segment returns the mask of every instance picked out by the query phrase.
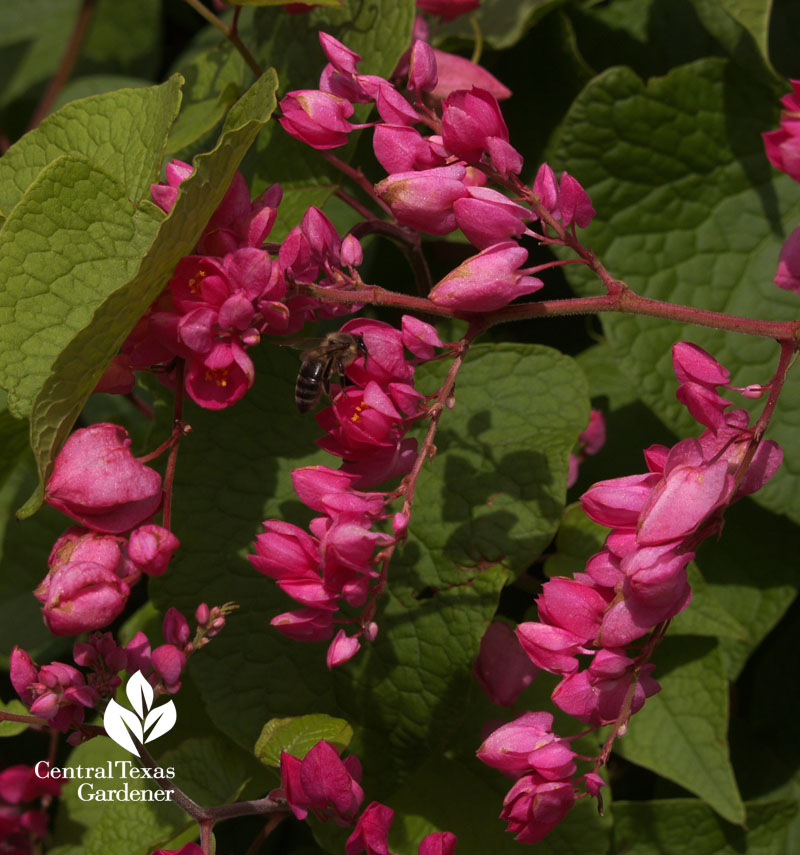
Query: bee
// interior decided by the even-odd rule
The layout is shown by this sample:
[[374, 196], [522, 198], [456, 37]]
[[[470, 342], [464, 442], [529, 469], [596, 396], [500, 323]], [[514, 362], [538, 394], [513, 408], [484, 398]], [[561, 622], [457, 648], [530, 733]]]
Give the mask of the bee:
[[295, 402], [299, 413], [307, 413], [318, 403], [324, 390], [326, 394], [330, 394], [330, 379], [333, 374], [338, 374], [344, 385], [345, 379], [345, 367], [355, 361], [362, 353], [366, 361], [368, 351], [361, 335], [338, 331], [327, 334], [316, 346], [305, 351], [301, 355], [302, 362], [297, 378], [295, 390]]

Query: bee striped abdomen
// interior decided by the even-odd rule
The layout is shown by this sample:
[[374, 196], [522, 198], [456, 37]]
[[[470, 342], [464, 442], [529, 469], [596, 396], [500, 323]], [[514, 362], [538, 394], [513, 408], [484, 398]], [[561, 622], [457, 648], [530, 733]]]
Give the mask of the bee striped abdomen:
[[318, 360], [309, 360], [302, 363], [297, 378], [295, 392], [295, 400], [297, 408], [300, 413], [305, 413], [312, 409], [320, 399], [323, 389], [325, 378], [326, 363]]

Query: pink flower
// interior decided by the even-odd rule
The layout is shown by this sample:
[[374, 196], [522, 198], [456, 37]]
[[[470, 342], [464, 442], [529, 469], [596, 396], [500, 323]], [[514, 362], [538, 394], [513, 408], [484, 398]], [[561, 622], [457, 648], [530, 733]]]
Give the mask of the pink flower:
[[174, 159], [168, 163], [165, 168], [166, 184], [160, 183], [151, 185], [151, 195], [154, 202], [168, 214], [177, 199], [179, 184], [193, 173], [193, 168], [190, 164]]
[[587, 227], [596, 213], [593, 207], [589, 196], [577, 180], [566, 172], [562, 173], [560, 184], [557, 183], [555, 174], [547, 163], [543, 163], [538, 170], [532, 189], [539, 197], [544, 207], [565, 227], [574, 223], [583, 228]]
[[583, 646], [585, 639], [561, 628], [537, 622], [523, 622], [517, 628], [516, 633], [523, 648], [532, 661], [539, 667], [551, 673], [571, 673], [578, 669], [576, 654], [585, 652]]
[[357, 637], [347, 637], [343, 629], [339, 631], [329, 646], [326, 661], [328, 669], [331, 670], [335, 667], [347, 662], [357, 653], [361, 646]]
[[363, 800], [364, 794], [358, 782], [361, 775], [361, 768], [356, 757], [350, 757], [342, 762], [335, 747], [322, 739], [312, 748], [301, 762], [299, 773], [300, 781], [309, 801], [310, 806], [317, 817], [324, 821], [330, 817], [342, 826], [351, 824]]
[[549, 781], [536, 774], [530, 774], [519, 779], [511, 789], [504, 800], [504, 808], [500, 815], [508, 824], [508, 831], [515, 834], [515, 840], [524, 843], [536, 843], [543, 839], [569, 812], [574, 804], [575, 798], [571, 783], [562, 781]]
[[33, 767], [21, 764], [6, 767], [0, 774], [0, 798], [8, 804], [18, 804], [22, 802], [30, 802], [44, 795], [59, 796], [61, 789], [61, 782], [52, 778], [48, 775], [38, 776]]
[[553, 715], [542, 712], [526, 712], [513, 721], [494, 730], [477, 751], [478, 758], [488, 765], [512, 775], [533, 771], [550, 781], [557, 781], [571, 776], [576, 772], [575, 755], [566, 742], [555, 736], [552, 731]]
[[377, 802], [372, 802], [359, 817], [354, 830], [345, 844], [345, 852], [349, 855], [355, 855], [363, 851], [367, 855], [390, 855], [388, 848], [388, 832], [393, 820], [394, 814], [392, 809]]
[[[373, 133], [373, 148], [376, 159], [390, 175], [421, 171], [443, 166], [446, 159], [436, 152], [430, 142], [430, 138], [423, 137], [419, 131], [412, 127], [401, 125], [378, 124]], [[460, 189], [456, 188], [456, 192], [461, 193]]]
[[528, 687], [539, 671], [523, 650], [512, 628], [502, 621], [492, 621], [481, 640], [479, 655], [473, 666], [473, 671], [484, 692], [492, 703], [504, 706], [512, 706], [521, 692]]
[[430, 293], [429, 298], [438, 305], [462, 311], [490, 311], [503, 307], [517, 297], [537, 291], [543, 286], [542, 281], [532, 276], [527, 276], [518, 270], [527, 258], [527, 250], [510, 241], [496, 244], [468, 259], [437, 283]]
[[522, 167], [522, 157], [509, 144], [508, 130], [496, 99], [491, 93], [474, 86], [470, 91], [458, 90], [449, 95], [443, 105], [442, 120], [442, 138], [445, 148], [457, 157], [473, 164], [479, 163], [483, 154], [487, 153], [494, 168], [503, 175], [519, 173]]
[[89, 562], [74, 561], [60, 566], [45, 578], [36, 591], [36, 596], [43, 604], [42, 614], [49, 631], [58, 636], [73, 635], [101, 628], [112, 622], [124, 609], [130, 590], [127, 584], [112, 570], [98, 564]]
[[158, 849], [153, 851], [152, 855], [203, 855], [203, 848], [194, 842], [188, 842], [181, 849], [177, 850]]
[[430, 92], [435, 89], [438, 78], [435, 52], [426, 41], [418, 39], [413, 42], [410, 55], [410, 65], [408, 77], [408, 89], [418, 92]]
[[180, 545], [178, 538], [168, 530], [155, 524], [151, 524], [138, 527], [129, 536], [128, 553], [130, 559], [140, 571], [152, 576], [162, 575], [166, 570], [173, 554]]
[[268, 520], [263, 523], [265, 532], [257, 536], [255, 544], [257, 555], [248, 556], [255, 569], [274, 579], [288, 570], [299, 572], [316, 570], [320, 566], [319, 546], [318, 541], [299, 527], [279, 520]]
[[778, 169], [785, 172], [796, 181], [800, 181], [800, 80], [789, 80], [793, 91], [781, 99], [784, 109], [782, 113], [780, 129], [762, 134], [766, 154], [771, 163]]
[[186, 663], [186, 655], [172, 644], [164, 644], [153, 650], [151, 654], [152, 666], [162, 681], [168, 693], [176, 693], [180, 688], [181, 684], [179, 678]]
[[100, 423], [74, 432], [67, 440], [57, 457], [45, 491], [45, 501], [90, 528], [100, 532], [116, 533], [130, 530], [155, 513], [161, 503], [161, 478], [156, 472], [134, 458], [130, 451], [131, 440], [124, 429], [114, 424]]
[[214, 410], [226, 408], [240, 399], [252, 385], [254, 381], [254, 366], [242, 347], [235, 340], [228, 343], [219, 342], [201, 359], [193, 359], [189, 361], [185, 377], [185, 385], [187, 393], [197, 404], [205, 408]]
[[454, 201], [453, 208], [457, 225], [472, 243], [479, 249], [484, 249], [494, 244], [518, 237], [525, 231], [525, 220], [532, 218], [530, 210], [513, 202], [501, 193], [486, 187], [468, 187], [469, 196]]
[[440, 348], [444, 346], [440, 339], [436, 330], [433, 326], [410, 315], [403, 315], [401, 321], [403, 345], [416, 356], [424, 360], [430, 360], [434, 355], [434, 348]]
[[641, 512], [649, 498], [653, 488], [660, 480], [657, 474], [648, 474], [627, 476], [597, 482], [581, 496], [581, 503], [586, 514], [597, 523], [612, 528], [635, 528]]
[[345, 120], [353, 114], [353, 105], [348, 101], [321, 90], [299, 90], [288, 93], [281, 101], [280, 106], [283, 115], [279, 118], [279, 122], [286, 131], [297, 139], [317, 149], [329, 149], [346, 144], [349, 134], [355, 127]]
[[552, 700], [563, 711], [583, 722], [595, 724], [604, 724], [616, 721], [628, 696], [631, 683], [636, 681], [629, 711], [634, 714], [640, 710], [646, 699], [659, 691], [661, 686], [650, 676], [655, 666], [649, 664], [639, 668], [638, 679], [633, 672], [634, 661], [617, 650], [602, 649], [596, 654], [590, 669], [565, 677], [552, 693]]
[[511, 91], [488, 71], [481, 66], [464, 57], [434, 48], [433, 52], [437, 66], [437, 83], [431, 94], [436, 99], [443, 100], [458, 90], [465, 90], [476, 87], [487, 91], [499, 100], [505, 100], [511, 96]]
[[540, 620], [551, 625], [562, 628], [587, 641], [594, 638], [599, 628], [608, 600], [600, 592], [578, 580], [559, 577], [555, 577], [544, 583], [542, 593], [537, 599], [537, 607]]
[[467, 190], [464, 181], [466, 171], [463, 165], [452, 165], [418, 171], [394, 173], [376, 185], [375, 189], [394, 214], [402, 223], [429, 234], [443, 235], [455, 231], [456, 223], [453, 208], [454, 200], [467, 196]]
[[282, 788], [270, 794], [274, 798], [285, 798], [297, 819], [305, 819], [310, 808], [321, 822], [331, 818], [340, 825], [351, 824], [363, 799], [363, 791], [358, 782], [361, 775], [361, 768], [357, 758], [352, 756], [342, 761], [334, 747], [322, 739], [301, 760], [283, 751], [280, 760]]
[[299, 641], [321, 641], [330, 639], [333, 634], [333, 615], [331, 611], [324, 609], [306, 608], [280, 614], [270, 620], [270, 624], [287, 637]]
[[10, 664], [10, 676], [12, 684], [23, 703], [29, 708], [31, 714], [47, 720], [50, 726], [63, 732], [84, 720], [84, 707], [93, 707], [95, 700], [95, 690], [86, 684], [83, 675], [73, 667], [62, 663], [54, 662], [39, 669], [31, 660], [27, 653], [16, 646], [12, 652]]
[[784, 243], [780, 253], [777, 270], [774, 281], [778, 287], [800, 294], [800, 226], [797, 226]]
[[455, 852], [457, 841], [456, 835], [448, 831], [443, 832], [434, 832], [427, 835], [420, 843], [418, 851], [418, 855], [451, 855]]

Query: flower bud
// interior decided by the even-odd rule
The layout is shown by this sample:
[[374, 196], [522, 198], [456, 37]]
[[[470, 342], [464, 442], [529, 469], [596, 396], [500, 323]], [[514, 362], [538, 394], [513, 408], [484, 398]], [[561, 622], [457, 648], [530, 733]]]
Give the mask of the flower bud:
[[527, 250], [510, 241], [496, 244], [469, 258], [435, 285], [429, 296], [431, 301], [441, 306], [463, 311], [490, 311], [503, 307], [517, 297], [538, 291], [543, 285], [542, 281], [535, 277], [523, 275], [518, 269], [527, 258]]
[[37, 596], [43, 603], [43, 616], [50, 632], [58, 636], [71, 635], [102, 628], [112, 622], [123, 610], [129, 594], [129, 587], [112, 571], [100, 565], [89, 562], [71, 562], [59, 567], [44, 580], [37, 590]]
[[128, 554], [131, 560], [140, 571], [152, 576], [162, 575], [166, 570], [172, 555], [180, 544], [178, 538], [168, 530], [155, 524], [148, 524], [137, 528], [130, 535], [128, 547]]
[[161, 503], [161, 478], [156, 472], [134, 458], [129, 448], [131, 441], [124, 428], [108, 423], [101, 423], [76, 431], [68, 438], [57, 457], [45, 493], [45, 501], [95, 531], [116, 533], [128, 531], [156, 512]]

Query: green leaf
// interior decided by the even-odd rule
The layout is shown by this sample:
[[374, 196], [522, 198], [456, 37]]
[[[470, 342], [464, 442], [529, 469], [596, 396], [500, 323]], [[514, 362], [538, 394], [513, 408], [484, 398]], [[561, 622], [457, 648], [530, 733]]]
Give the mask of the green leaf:
[[773, 4], [772, 0], [721, 0], [721, 5], [726, 12], [751, 34], [763, 57], [768, 57], [768, 40], [770, 15]]
[[577, 572], [583, 572], [588, 558], [603, 548], [609, 529], [594, 522], [586, 515], [580, 503], [575, 503], [564, 508], [555, 542], [555, 554], [547, 558], [544, 564], [545, 573], [548, 577], [559, 576], [570, 576]]
[[[783, 239], [800, 218], [800, 196], [792, 179], [774, 174], [764, 157], [760, 133], [776, 121], [777, 91], [763, 76], [742, 73], [726, 61], [708, 60], [679, 68], [646, 86], [627, 69], [614, 69], [595, 79], [575, 102], [553, 148], [555, 166], [566, 167], [588, 188], [598, 215], [585, 237], [614, 275], [645, 296], [701, 308], [775, 320], [788, 320], [797, 316], [797, 296], [774, 287], [772, 280]], [[610, 344], [643, 400], [679, 435], [696, 434], [699, 429], [674, 397], [676, 385], [671, 366], [670, 346], [681, 338], [701, 345], [731, 370], [734, 385], [768, 382], [776, 366], [777, 348], [773, 341], [632, 315], [603, 317], [603, 325]], [[800, 386], [790, 382], [785, 386], [768, 434], [784, 447], [786, 463], [772, 481], [755, 498], [772, 510], [800, 520], [800, 442], [795, 427], [800, 409]], [[582, 293], [597, 293], [597, 285], [569, 268], [567, 274]]]
[[[506, 830], [506, 823], [498, 817], [502, 804], [502, 796], [511, 785], [510, 781], [495, 772], [497, 788], [490, 787], [478, 773], [480, 765], [475, 758], [468, 764], [437, 756], [431, 758], [391, 796], [389, 803], [397, 814], [390, 833], [390, 850], [405, 855], [416, 855], [422, 836], [435, 831], [452, 831], [458, 836], [458, 855], [519, 855], [531, 851], [529, 846], [515, 842]], [[583, 855], [604, 855], [608, 850], [610, 821], [599, 819], [595, 805], [584, 799], [548, 837], [536, 845], [536, 852], [545, 855], [574, 852]], [[476, 733], [476, 748], [479, 739]]]
[[725, 640], [723, 647], [727, 671], [731, 679], [737, 677], [749, 656], [778, 622], [792, 603], [797, 593], [797, 561], [795, 550], [786, 546], [798, 542], [798, 526], [757, 506], [748, 498], [728, 509], [722, 535], [719, 540], [704, 544], [699, 551], [696, 561], [716, 599], [725, 611], [746, 629], [744, 640]]
[[714, 586], [707, 584], [693, 561], [688, 568], [688, 580], [692, 590], [692, 600], [688, 608], [672, 620], [669, 630], [670, 634], [685, 635], [710, 636], [752, 643], [747, 629], [731, 613], [727, 611], [716, 594]]
[[191, 59], [178, 65], [175, 70], [185, 79], [183, 99], [179, 116], [172, 129], [167, 146], [167, 154], [175, 157], [212, 130], [221, 120], [230, 106], [245, 90], [247, 82], [253, 76], [241, 55], [230, 42], [226, 41], [193, 56]]
[[[14, 470], [28, 445], [27, 436], [28, 431], [26, 422], [11, 415], [4, 405], [0, 411], [0, 487]], [[4, 400], [5, 396], [0, 390], [0, 395]]]
[[[436, 436], [438, 466], [423, 467], [417, 489], [418, 500], [410, 530], [424, 559], [417, 570], [435, 565], [437, 582], [451, 577], [443, 571], [449, 568], [458, 574], [482, 563], [500, 563], [515, 575], [521, 573], [552, 539], [563, 509], [569, 454], [590, 416], [585, 381], [573, 360], [552, 349], [539, 346], [507, 345], [473, 347], [458, 380], [456, 391], [456, 420], [444, 421]], [[429, 363], [420, 367], [417, 386], [424, 391], [434, 389], [443, 379], [447, 366], [442, 363]]]
[[615, 802], [613, 806], [614, 829], [613, 833], [614, 845], [612, 851], [623, 851], [628, 855], [685, 855], [688, 851], [693, 855], [767, 855], [785, 855], [788, 851], [788, 833], [791, 822], [797, 813], [797, 804], [792, 800], [747, 803], [747, 826], [743, 828], [724, 822], [708, 807], [701, 802], [690, 799], [671, 799], [657, 801]]
[[709, 640], [684, 637], [680, 639], [667, 638], [658, 649], [654, 657], [656, 669], [653, 675], [662, 686], [661, 692], [650, 698], [632, 720], [625, 738], [615, 741], [614, 749], [625, 758], [649, 769], [698, 795], [726, 820], [738, 824], [745, 822], [745, 813], [730, 762], [727, 741], [728, 715], [728, 683], [720, 647]]
[[118, 75], [110, 75], [92, 74], [71, 79], [60, 92], [53, 107], [54, 111], [73, 101], [118, 90], [151, 87], [152, 81], [140, 78]]
[[[111, 776], [73, 780], [64, 789], [59, 803], [54, 836], [58, 843], [82, 842], [86, 855], [149, 855], [156, 848], [164, 846], [182, 830], [188, 827], [187, 840], [196, 839], [198, 826], [170, 801], [154, 802], [115, 801], [108, 791], [121, 790], [126, 782], [130, 789], [163, 788], [157, 779], [150, 781], [132, 777], [128, 769], [136, 766], [131, 755], [103, 735], [74, 748], [63, 767], [101, 768], [107, 774], [111, 763]], [[176, 768], [176, 780], [181, 771]]]
[[462, 16], [436, 28], [437, 45], [449, 38], [468, 40], [474, 40], [477, 29], [486, 43], [494, 49], [506, 49], [517, 43], [525, 35], [527, 31], [552, 10], [564, 4], [564, 0], [482, 0], [480, 7], [468, 16]]
[[[5, 107], [17, 99], [38, 100], [40, 88], [53, 76], [64, 53], [81, 9], [81, 0], [28, 0], [23, 4], [4, 6], [4, 23], [0, 44], [0, 107]], [[160, 32], [161, 0], [99, 0], [94, 10], [90, 27], [74, 70], [75, 77], [98, 72], [152, 77], [158, 69], [157, 42]]]
[[[93, 306], [94, 312], [88, 319], [83, 306], [82, 324], [56, 358], [35, 399], [31, 415], [31, 444], [35, 453], [42, 483], [48, 478], [53, 459], [104, 369], [136, 323], [163, 288], [180, 258], [191, 252], [211, 215], [220, 202], [243, 156], [275, 108], [274, 94], [277, 83], [274, 72], [266, 72], [231, 109], [217, 145], [212, 151], [197, 158], [193, 175], [182, 183], [178, 198], [169, 215], [159, 224], [145, 213], [147, 206], [134, 213], [137, 223], [146, 227], [150, 235], [150, 244], [138, 247], [138, 255], [124, 271], [115, 266], [116, 278], [102, 282], [106, 297]], [[32, 513], [39, 504], [35, 496], [20, 513]], [[11, 221], [11, 217], [0, 234], [0, 245]], [[108, 262], [118, 263], [113, 255]]]
[[254, 753], [261, 762], [269, 766], [280, 767], [280, 753], [284, 751], [302, 760], [310, 749], [320, 741], [325, 740], [337, 747], [340, 751], [348, 747], [354, 731], [347, 721], [322, 714], [316, 714], [291, 718], [273, 719], [265, 724], [256, 743]]
[[[175, 769], [175, 784], [197, 803], [208, 807], [232, 802], [238, 799], [245, 783], [255, 773], [266, 779], [252, 755], [218, 735], [211, 737], [186, 739], [175, 749], [164, 753], [159, 759], [159, 765]], [[180, 703], [180, 694], [176, 700]]]
[[91, 323], [93, 313], [114, 287], [133, 278], [158, 229], [158, 222], [128, 201], [126, 186], [105, 171], [79, 156], [62, 156], [48, 163], [35, 179], [0, 230], [0, 382], [8, 392], [9, 409], [17, 416], [30, 417], [35, 397], [52, 371], [55, 360], [71, 340]]
[[[0, 738], [7, 737], [13, 737], [25, 731], [28, 727], [26, 723], [9, 720], [0, 720]], [[0, 700], [0, 711], [21, 715], [29, 715], [28, 709], [18, 700], [12, 700], [7, 703]]]
[[0, 213], [7, 216], [33, 182], [48, 165], [63, 155], [74, 155], [84, 158], [116, 180], [125, 188], [128, 200], [135, 205], [148, 195], [150, 184], [158, 180], [167, 136], [177, 114], [181, 96], [181, 77], [175, 76], [160, 86], [120, 90], [72, 102], [43, 120], [39, 127], [27, 134], [8, 150], [0, 161]]

